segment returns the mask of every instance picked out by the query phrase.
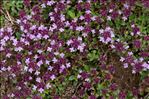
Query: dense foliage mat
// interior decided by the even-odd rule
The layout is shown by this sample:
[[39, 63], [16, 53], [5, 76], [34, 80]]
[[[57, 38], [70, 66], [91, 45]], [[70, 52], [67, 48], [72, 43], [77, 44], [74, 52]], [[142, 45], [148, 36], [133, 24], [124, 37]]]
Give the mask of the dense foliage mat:
[[77, 99], [145, 99], [149, 98], [149, 23], [149, 0], [3, 0], [0, 9], [1, 13], [0, 18], [1, 25], [0, 32], [0, 81], [1, 85], [0, 90], [2, 99]]

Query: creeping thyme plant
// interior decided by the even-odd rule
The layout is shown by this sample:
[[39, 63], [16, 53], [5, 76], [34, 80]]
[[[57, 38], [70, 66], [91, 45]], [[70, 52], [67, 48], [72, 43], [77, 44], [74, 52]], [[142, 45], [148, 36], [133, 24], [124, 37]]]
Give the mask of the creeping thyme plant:
[[149, 98], [149, 23], [149, 0], [2, 0], [1, 13], [0, 44], [0, 69], [1, 85], [0, 90], [2, 99], [145, 99]]

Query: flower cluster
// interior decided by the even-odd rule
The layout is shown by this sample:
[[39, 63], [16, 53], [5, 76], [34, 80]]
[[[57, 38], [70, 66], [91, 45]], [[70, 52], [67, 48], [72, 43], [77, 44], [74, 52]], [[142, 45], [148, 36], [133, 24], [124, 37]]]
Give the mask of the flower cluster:
[[[142, 19], [143, 21], [141, 24], [137, 21], [141, 14], [137, 11], [139, 6], [145, 18], [148, 8], [148, 4], [147, 0], [141, 0], [141, 2], [134, 0], [122, 0], [118, 1], [108, 0], [110, 1], [102, 0], [60, 0], [59, 1], [53, 0], [40, 0], [38, 1], [24, 0], [24, 10], [19, 10], [19, 18], [15, 19], [15, 26], [9, 27], [2, 27], [0, 30], [0, 71], [2, 86], [1, 90], [4, 90], [2, 98], [5, 99], [9, 99], [13, 98], [17, 99], [24, 98], [41, 99], [46, 97], [56, 99], [62, 98], [67, 99], [88, 99], [104, 98], [113, 99], [117, 98], [121, 99], [130, 98], [141, 98], [146, 92], [141, 90], [142, 88], [140, 82], [144, 83], [148, 81], [149, 78], [146, 72], [149, 70], [149, 37], [146, 32], [145, 23], [146, 19]], [[69, 84], [73, 87], [71, 91], [67, 91]], [[62, 95], [72, 91], [68, 97]], [[132, 19], [136, 17], [136, 21]], [[143, 78], [139, 77], [143, 75]], [[143, 10], [147, 11], [143, 12]]]

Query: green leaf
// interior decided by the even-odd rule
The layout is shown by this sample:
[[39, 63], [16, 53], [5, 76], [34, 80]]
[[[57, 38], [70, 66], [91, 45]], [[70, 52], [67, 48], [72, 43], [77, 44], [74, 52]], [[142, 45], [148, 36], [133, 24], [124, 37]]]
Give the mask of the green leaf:
[[92, 61], [97, 60], [99, 56], [99, 52], [96, 50], [92, 50], [94, 51], [91, 51], [88, 55], [89, 60]]
[[19, 39], [20, 39], [21, 35], [21, 33], [17, 32], [16, 33], [16, 38]]
[[84, 66], [84, 67], [86, 71], [89, 71], [90, 69], [91, 68], [87, 65]]
[[77, 18], [81, 16], [83, 14], [79, 11], [77, 14]]
[[75, 18], [75, 12], [73, 10], [69, 10], [68, 13], [68, 14], [71, 18]]
[[100, 90], [104, 88], [105, 87], [101, 84], [98, 84], [97, 87], [98, 90]]
[[69, 81], [75, 80], [75, 76], [73, 75], [69, 77]]

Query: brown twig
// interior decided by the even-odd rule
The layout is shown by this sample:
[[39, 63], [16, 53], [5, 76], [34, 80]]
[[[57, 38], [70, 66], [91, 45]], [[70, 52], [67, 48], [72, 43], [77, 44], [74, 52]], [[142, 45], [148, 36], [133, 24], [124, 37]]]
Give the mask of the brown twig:
[[15, 24], [14, 23], [8, 11], [6, 9], [6, 12], [11, 23], [11, 24]]
[[[9, 12], [6, 9], [5, 12], [4, 11], [3, 9], [0, 9], [0, 11], [5, 16], [5, 19], [7, 19], [8, 21], [11, 22], [12, 25], [14, 25], [14, 23], [15, 21], [12, 19], [12, 17], [10, 16]], [[5, 13], [6, 12], [6, 13]]]

